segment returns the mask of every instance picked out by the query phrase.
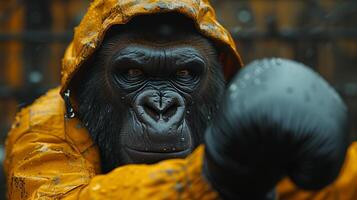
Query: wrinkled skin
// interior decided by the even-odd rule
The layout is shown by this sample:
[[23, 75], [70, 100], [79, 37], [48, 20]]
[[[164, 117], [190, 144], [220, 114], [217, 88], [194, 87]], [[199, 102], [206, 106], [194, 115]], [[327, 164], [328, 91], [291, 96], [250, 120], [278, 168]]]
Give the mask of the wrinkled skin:
[[154, 163], [163, 159], [184, 157], [191, 153], [202, 142], [203, 134], [213, 114], [216, 110], [225, 87], [222, 69], [219, 62], [214, 45], [196, 31], [193, 24], [184, 17], [173, 14], [135, 17], [131, 22], [123, 27], [113, 27], [107, 34], [101, 47], [85, 65], [84, 70], [75, 77], [75, 97], [77, 101], [79, 118], [85, 124], [94, 140], [98, 144], [101, 155], [103, 172], [107, 172], [118, 166], [133, 163]]

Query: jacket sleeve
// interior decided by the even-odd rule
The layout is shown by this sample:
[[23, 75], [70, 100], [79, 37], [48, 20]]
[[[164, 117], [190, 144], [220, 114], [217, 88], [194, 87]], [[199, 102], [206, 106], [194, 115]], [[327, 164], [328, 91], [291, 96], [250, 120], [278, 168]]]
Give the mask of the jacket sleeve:
[[118, 168], [105, 175], [96, 175], [94, 168], [90, 162], [89, 162], [69, 144], [62, 139], [52, 135], [35, 132], [28, 132], [18, 137], [15, 142], [10, 142], [17, 133], [12, 133], [8, 140], [5, 167], [7, 174], [7, 179], [8, 195], [9, 199], [125, 199], [216, 199], [217, 195], [210, 187], [201, 175], [202, 158], [204, 150], [202, 146], [197, 149], [192, 155], [185, 159], [177, 159], [165, 161], [154, 165], [129, 165]]
[[278, 192], [280, 199], [287, 200], [298, 200], [302, 199], [319, 200], [333, 200], [337, 199], [346, 200], [353, 200], [357, 199], [357, 142], [354, 142], [349, 148], [344, 165], [337, 180], [331, 185], [320, 191], [312, 192], [302, 191], [297, 188], [287, 179], [283, 180], [278, 186]]

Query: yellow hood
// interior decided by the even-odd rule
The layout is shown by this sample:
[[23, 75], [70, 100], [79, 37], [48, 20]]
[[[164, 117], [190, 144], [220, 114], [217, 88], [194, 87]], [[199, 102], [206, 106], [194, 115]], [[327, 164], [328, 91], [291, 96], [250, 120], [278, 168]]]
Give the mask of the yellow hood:
[[174, 12], [182, 14], [194, 21], [198, 31], [215, 42], [219, 48], [219, 56], [224, 67], [224, 71], [226, 78], [231, 77], [243, 64], [230, 33], [216, 20], [215, 12], [207, 0], [119, 0], [94, 0], [79, 26], [75, 28], [75, 32], [73, 40], [68, 47], [65, 53], [62, 64], [61, 95], [63, 95], [75, 73], [79, 70], [83, 62], [87, 60], [100, 45], [107, 31], [114, 25], [126, 24], [134, 17], [140, 15], [148, 15], [152, 14]]

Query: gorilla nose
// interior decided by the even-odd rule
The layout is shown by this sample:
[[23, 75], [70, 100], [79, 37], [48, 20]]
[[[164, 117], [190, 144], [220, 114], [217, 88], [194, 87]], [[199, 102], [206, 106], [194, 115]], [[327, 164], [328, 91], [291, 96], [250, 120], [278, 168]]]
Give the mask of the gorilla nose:
[[170, 99], [166, 101], [164, 101], [156, 102], [150, 99], [146, 99], [143, 105], [142, 105], [144, 110], [149, 116], [157, 121], [161, 119], [162, 119], [165, 121], [167, 121], [176, 114], [177, 110], [177, 109], [179, 106], [177, 100], [178, 99], [173, 98], [175, 99]]
[[185, 106], [183, 98], [176, 92], [168, 92], [162, 93], [151, 90], [139, 94], [135, 101], [134, 105], [134, 109], [138, 115], [139, 119], [151, 128], [157, 130], [154, 132], [163, 133], [168, 132], [173, 129], [180, 125], [183, 120], [185, 111]]

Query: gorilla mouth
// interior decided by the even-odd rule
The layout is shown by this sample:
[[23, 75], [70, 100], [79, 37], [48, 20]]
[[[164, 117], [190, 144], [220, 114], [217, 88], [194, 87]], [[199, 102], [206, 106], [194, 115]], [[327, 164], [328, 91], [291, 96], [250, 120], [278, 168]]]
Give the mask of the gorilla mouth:
[[192, 151], [191, 148], [186, 149], [177, 151], [173, 150], [163, 151], [160, 152], [156, 151], [145, 151], [133, 149], [126, 147], [126, 151], [128, 155], [131, 159], [133, 161], [136, 163], [152, 164], [163, 160], [177, 158], [184, 158], [189, 155]]

